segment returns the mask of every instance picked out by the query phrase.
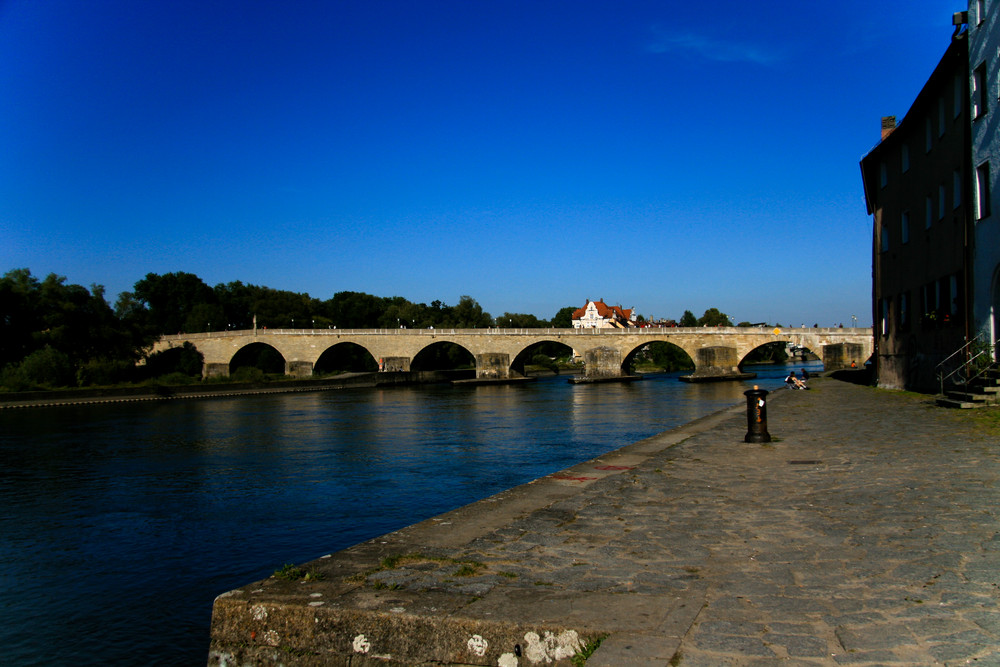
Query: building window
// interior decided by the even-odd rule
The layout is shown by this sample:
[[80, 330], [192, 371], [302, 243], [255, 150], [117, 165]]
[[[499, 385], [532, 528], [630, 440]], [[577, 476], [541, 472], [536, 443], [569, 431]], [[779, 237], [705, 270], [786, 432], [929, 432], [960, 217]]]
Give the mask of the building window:
[[908, 144], [904, 143], [901, 148], [901, 169], [903, 173], [907, 172], [910, 167], [910, 156], [909, 151]]
[[961, 206], [962, 192], [962, 182], [960, 169], [955, 169], [953, 173], [953, 209], [957, 209]]
[[976, 0], [976, 17], [977, 25], [980, 25], [984, 22], [986, 13], [986, 0]]
[[938, 98], [938, 137], [944, 136], [946, 129], [945, 98], [942, 96]]
[[976, 169], [976, 219], [980, 220], [990, 216], [990, 172], [989, 163], [985, 162]]
[[909, 303], [908, 292], [905, 292], [899, 295], [899, 325], [901, 330], [908, 328], [909, 324]]
[[886, 337], [889, 333], [889, 315], [891, 308], [891, 300], [887, 299], [882, 299], [881, 318], [881, 334]]
[[908, 243], [909, 239], [909, 231], [910, 215], [908, 211], [902, 213], [901, 218], [901, 243], [904, 244]]
[[887, 170], [885, 162], [881, 162], [879, 166], [880, 180], [880, 187], [885, 188], [887, 184]]
[[986, 64], [983, 63], [974, 69], [972, 82], [973, 88], [973, 117], [977, 119], [986, 114], [987, 110], [987, 87]]
[[880, 247], [882, 252], [887, 252], [889, 249], [889, 234], [887, 226], [888, 225], [882, 224], [879, 229], [880, 229]]
[[938, 281], [933, 281], [923, 286], [922, 305], [922, 323], [925, 328], [933, 328], [937, 326], [939, 318], [943, 315], [939, 311], [939, 305], [940, 285]]
[[943, 183], [939, 186], [938, 199], [938, 219], [943, 220], [945, 215], [946, 205], [946, 187]]
[[932, 134], [933, 136], [932, 121], [929, 116], [925, 118], [925, 152], [929, 153], [931, 151], [933, 143]]
[[925, 229], [930, 229], [932, 225], [933, 215], [933, 200], [931, 195], [927, 195], [925, 202]]

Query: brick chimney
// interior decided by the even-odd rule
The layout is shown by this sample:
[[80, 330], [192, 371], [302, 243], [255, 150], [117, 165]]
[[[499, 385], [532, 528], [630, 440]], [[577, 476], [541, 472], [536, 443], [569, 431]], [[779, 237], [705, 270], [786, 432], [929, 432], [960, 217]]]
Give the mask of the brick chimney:
[[881, 139], [884, 140], [896, 127], [896, 116], [885, 116], [881, 118]]

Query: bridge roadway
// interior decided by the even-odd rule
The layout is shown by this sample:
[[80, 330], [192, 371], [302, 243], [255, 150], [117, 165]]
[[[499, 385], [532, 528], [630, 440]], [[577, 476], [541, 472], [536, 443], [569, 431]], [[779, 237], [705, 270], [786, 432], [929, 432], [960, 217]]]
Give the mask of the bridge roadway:
[[362, 347], [376, 360], [381, 371], [409, 371], [411, 362], [423, 350], [438, 343], [455, 343], [470, 352], [475, 359], [477, 379], [506, 379], [517, 375], [518, 355], [537, 343], [554, 342], [569, 346], [585, 362], [585, 377], [598, 379], [625, 375], [636, 353], [652, 342], [666, 342], [681, 348], [695, 363], [694, 380], [739, 376], [739, 366], [751, 351], [763, 345], [776, 342], [791, 343], [806, 348], [821, 358], [827, 370], [849, 367], [853, 361], [860, 367], [873, 351], [872, 330], [868, 328], [753, 328], [735, 327], [675, 328], [607, 329], [312, 329], [290, 330], [259, 329], [189, 334], [165, 335], [153, 346], [152, 352], [168, 350], [190, 342], [203, 354], [203, 377], [228, 375], [235, 355], [249, 345], [262, 344], [274, 348], [285, 359], [285, 374], [301, 377], [310, 376], [323, 354], [337, 345], [352, 344]]

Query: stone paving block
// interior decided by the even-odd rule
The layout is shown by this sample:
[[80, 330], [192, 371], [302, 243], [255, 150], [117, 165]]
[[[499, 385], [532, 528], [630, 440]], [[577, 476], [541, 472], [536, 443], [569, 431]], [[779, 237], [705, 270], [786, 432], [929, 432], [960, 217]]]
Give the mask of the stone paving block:
[[599, 648], [586, 662], [587, 667], [651, 667], [657, 665], [667, 667], [680, 645], [680, 638], [668, 638], [655, 635], [622, 634], [611, 636], [604, 640]]
[[875, 651], [856, 651], [844, 653], [838, 653], [833, 656], [833, 660], [838, 664], [845, 665], [865, 665], [869, 667], [910, 665], [914, 664], [904, 660], [891, 651], [883, 650], [877, 650]]
[[775, 614], [778, 619], [785, 620], [791, 615], [797, 615], [814, 613], [819, 615], [829, 610], [825, 600], [815, 597], [773, 596], [765, 596], [763, 597], [752, 597], [755, 606], [765, 612]]
[[880, 624], [867, 625], [848, 627], [843, 626], [836, 628], [835, 633], [842, 646], [849, 652], [870, 650], [895, 649], [901, 646], [912, 646], [917, 644], [916, 638], [912, 636], [906, 628], [900, 625]]
[[994, 608], [993, 610], [985, 611], [973, 611], [964, 613], [965, 617], [977, 624], [981, 628], [995, 636], [1000, 636], [1000, 608]]
[[776, 655], [773, 650], [764, 644], [762, 637], [756, 636], [749, 636], [705, 633], [697, 632], [694, 636], [694, 643], [699, 649], [724, 653], [733, 653], [743, 656], [763, 656], [772, 657]]
[[805, 623], [769, 622], [765, 625], [768, 631], [778, 634], [789, 635], [811, 635], [817, 631], [815, 624]]
[[762, 635], [766, 630], [766, 626], [762, 623], [740, 622], [721, 620], [712, 620], [696, 624], [697, 633], [740, 635]]
[[768, 633], [764, 638], [765, 643], [773, 649], [777, 646], [781, 646], [789, 656], [799, 658], [803, 657], [822, 658], [828, 658], [831, 654], [828, 644], [824, 639], [812, 636], [796, 635], [786, 635], [774, 633]]
[[970, 624], [956, 617], [952, 614], [942, 615], [939, 610], [931, 610], [938, 612], [933, 616], [920, 619], [906, 621], [905, 625], [912, 633], [918, 636], [929, 637], [933, 641], [935, 637], [942, 636], [947, 637], [969, 630]]

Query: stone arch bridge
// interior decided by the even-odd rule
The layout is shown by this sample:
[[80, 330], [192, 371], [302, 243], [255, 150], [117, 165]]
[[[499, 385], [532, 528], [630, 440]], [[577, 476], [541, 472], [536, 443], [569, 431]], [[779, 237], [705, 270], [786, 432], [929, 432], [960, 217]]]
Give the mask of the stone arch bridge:
[[695, 378], [722, 378], [738, 375], [740, 364], [751, 351], [767, 343], [782, 342], [806, 348], [821, 357], [827, 370], [849, 367], [853, 361], [860, 367], [873, 351], [872, 330], [868, 328], [750, 328], [736, 327], [676, 328], [609, 329], [380, 329], [370, 330], [325, 329], [280, 330], [257, 329], [163, 336], [153, 347], [153, 352], [171, 349], [190, 341], [204, 356], [203, 377], [229, 375], [231, 361], [240, 350], [253, 343], [262, 343], [275, 349], [285, 359], [285, 374], [302, 377], [312, 375], [314, 366], [324, 352], [338, 344], [353, 343], [369, 352], [383, 371], [409, 371], [411, 362], [421, 350], [440, 342], [455, 343], [471, 353], [475, 360], [477, 379], [504, 379], [512, 377], [512, 365], [519, 354], [536, 343], [553, 342], [567, 345], [584, 360], [586, 378], [616, 377], [625, 374], [632, 357], [646, 345], [656, 342], [670, 343], [684, 350], [695, 363]]

